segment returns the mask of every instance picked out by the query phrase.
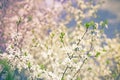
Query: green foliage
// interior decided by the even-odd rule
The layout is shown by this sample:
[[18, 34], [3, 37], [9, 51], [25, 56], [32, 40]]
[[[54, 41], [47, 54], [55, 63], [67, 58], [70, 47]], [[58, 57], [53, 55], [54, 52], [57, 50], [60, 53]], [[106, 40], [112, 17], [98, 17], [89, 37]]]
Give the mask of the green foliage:
[[61, 80], [65, 80], [63, 77]]
[[64, 39], [65, 34], [66, 33], [62, 32], [60, 34], [60, 40], [63, 44], [64, 42], [63, 37]]
[[117, 77], [117, 73], [113, 72], [115, 73], [112, 73], [112, 77], [115, 78]]
[[81, 80], [80, 76], [79, 78], [78, 76], [76, 80]]
[[51, 33], [50, 37], [51, 36], [52, 39], [55, 35], [54, 33]]
[[[4, 80], [14, 80], [14, 75], [13, 77], [14, 73], [9, 64], [7, 60], [5, 59], [1, 60], [0, 58], [0, 65], [2, 65], [4, 70], [6, 71], [7, 75], [6, 74], [6, 79]], [[1, 74], [1, 73], [0, 72], [0, 74]]]
[[40, 64], [40, 69], [44, 70], [45, 68], [46, 67], [42, 64]]
[[90, 57], [91, 55], [92, 54], [88, 53], [87, 56]]
[[27, 63], [29, 70], [31, 67], [31, 63], [29, 62]]
[[106, 63], [107, 65], [111, 63], [110, 62], [109, 60], [106, 60]]
[[87, 29], [91, 27], [93, 27], [95, 30], [96, 26], [95, 28], [95, 22], [93, 21], [91, 21], [84, 24], [84, 25]]
[[14, 46], [13, 45], [10, 46], [13, 50]]
[[90, 67], [86, 70], [90, 70], [89, 71], [93, 69]]
[[107, 50], [103, 49], [103, 52], [107, 52]]
[[24, 55], [27, 56], [27, 52], [24, 52]]
[[73, 50], [75, 51], [79, 51], [79, 47], [77, 47]]
[[107, 25], [108, 25], [108, 20], [104, 20], [101, 25], [103, 28]]
[[60, 38], [63, 38], [65, 34], [66, 33], [62, 32], [60, 34]]
[[32, 42], [35, 43], [36, 41], [35, 37], [34, 39], [33, 37]]
[[101, 53], [99, 52], [97, 52], [95, 56], [95, 57], [99, 57]]

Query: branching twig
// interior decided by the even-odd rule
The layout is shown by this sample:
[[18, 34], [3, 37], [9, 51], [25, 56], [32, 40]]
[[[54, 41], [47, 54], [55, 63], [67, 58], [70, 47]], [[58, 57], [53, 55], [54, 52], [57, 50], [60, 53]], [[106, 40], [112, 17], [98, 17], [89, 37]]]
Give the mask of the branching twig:
[[79, 45], [81, 41], [84, 37], [86, 34], [88, 30], [88, 28], [87, 28], [82, 37], [81, 36], [81, 40], [80, 38], [77, 44], [78, 45]]
[[85, 61], [88, 59], [86, 58], [85, 58], [82, 64], [78, 70], [76, 72], [73, 77], [73, 78], [78, 74], [85, 63]]
[[[82, 64], [75, 74], [74, 73], [73, 79], [77, 74], [78, 73], [79, 73], [82, 67], [85, 63], [85, 61], [88, 59], [86, 58], [85, 58]], [[80, 58], [80, 54], [79, 56], [74, 56], [74, 52], [71, 56], [68, 52], [67, 54], [69, 58], [69, 59], [76, 58]], [[81, 41], [84, 37], [86, 34], [88, 30], [88, 28], [87, 28], [82, 37], [81, 36], [81, 40], [80, 38], [77, 44], [78, 45], [79, 45]], [[68, 64], [64, 71], [62, 76], [61, 80], [63, 80], [66, 72], [68, 69], [69, 67]], [[91, 51], [91, 47], [90, 50], [87, 52]], [[63, 43], [63, 45], [64, 45], [64, 44]]]

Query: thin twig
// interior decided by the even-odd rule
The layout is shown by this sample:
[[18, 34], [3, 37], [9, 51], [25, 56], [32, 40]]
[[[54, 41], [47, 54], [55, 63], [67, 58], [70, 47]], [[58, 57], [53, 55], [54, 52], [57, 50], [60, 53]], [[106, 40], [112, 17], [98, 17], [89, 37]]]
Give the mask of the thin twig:
[[78, 74], [85, 63], [85, 60], [86, 62], [87, 58], [85, 58], [82, 64], [75, 74], [74, 74], [73, 78]]
[[62, 76], [61, 80], [63, 80], [64, 76], [66, 72], [69, 67], [67, 66], [64, 71]]
[[[87, 58], [85, 58], [82, 64], [75, 74], [74, 74], [73, 78], [78, 74], [85, 63], [85, 60], [86, 62]], [[91, 45], [90, 48], [87, 53], [88, 55], [92, 49], [93, 45], [91, 41]], [[93, 41], [93, 38], [92, 39]]]
[[[78, 45], [79, 45], [81, 41], [84, 37], [86, 34], [88, 30], [88, 28], [87, 28], [82, 37], [81, 36], [81, 40], [80, 38], [77, 44]], [[87, 59], [88, 58], [85, 58], [82, 65], [80, 67], [76, 73], [75, 73], [73, 77], [75, 77], [75, 76], [81, 69]], [[61, 80], [63, 79], [65, 74], [69, 67], [68, 64], [64, 71], [62, 76]], [[76, 56], [74, 56], [74, 53], [70, 56], [68, 52], [67, 54], [69, 58], [69, 59], [76, 58]], [[64, 43], [63, 44], [65, 47]], [[78, 57], [79, 57], [79, 56], [78, 55]]]
[[81, 40], [80, 38], [77, 44], [78, 45], [79, 45], [81, 41], [84, 37], [86, 34], [88, 30], [88, 28], [87, 28], [82, 37], [81, 36]]

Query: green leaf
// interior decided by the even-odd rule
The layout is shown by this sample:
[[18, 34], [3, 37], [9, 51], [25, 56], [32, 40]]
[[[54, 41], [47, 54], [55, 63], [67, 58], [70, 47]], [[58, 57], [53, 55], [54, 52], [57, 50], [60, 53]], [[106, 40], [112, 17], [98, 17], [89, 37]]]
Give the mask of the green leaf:
[[107, 65], [111, 63], [110, 62], [109, 60], [106, 60], [106, 63]]
[[27, 64], [29, 69], [30, 69], [31, 65], [31, 63], [29, 61]]
[[46, 67], [42, 64], [41, 63], [40, 67], [43, 71], [45, 68]]
[[79, 78], [78, 76], [76, 80], [81, 80], [80, 76]]
[[13, 50], [14, 46], [13, 45], [10, 46]]
[[112, 73], [112, 77], [116, 78], [117, 76], [117, 74], [116, 73]]
[[63, 77], [61, 80], [65, 80]]
[[90, 67], [86, 70], [92, 70], [92, 68]]
[[107, 52], [107, 50], [103, 49], [103, 52]]
[[32, 42], [35, 43], [36, 41], [35, 37], [34, 39], [33, 37]]
[[62, 32], [60, 34], [60, 38], [63, 38], [65, 34], [66, 33]]
[[62, 32], [60, 34], [60, 41], [63, 43], [64, 42], [63, 37], [64, 39], [65, 34], [66, 33]]
[[51, 33], [51, 38], [52, 38], [56, 35], [54, 33]]
[[99, 57], [100, 56], [100, 52], [97, 52], [95, 56], [95, 57]]
[[63, 43], [64, 42], [63, 39], [59, 40]]
[[84, 24], [84, 26], [88, 29], [90, 27], [91, 27], [95, 28], [95, 24], [94, 21], [91, 21]]
[[85, 27], [88, 28], [90, 27], [90, 25], [87, 21], [87, 23], [85, 23]]
[[79, 51], [79, 47], [77, 47], [73, 50], [75, 51]]
[[25, 52], [24, 55], [27, 56], [27, 52]]
[[66, 34], [63, 32], [61, 32], [61, 36], [64, 36]]
[[92, 54], [88, 53], [87, 56], [90, 57], [91, 55]]
[[107, 25], [108, 25], [108, 20], [104, 20], [101, 25], [103, 28]]

